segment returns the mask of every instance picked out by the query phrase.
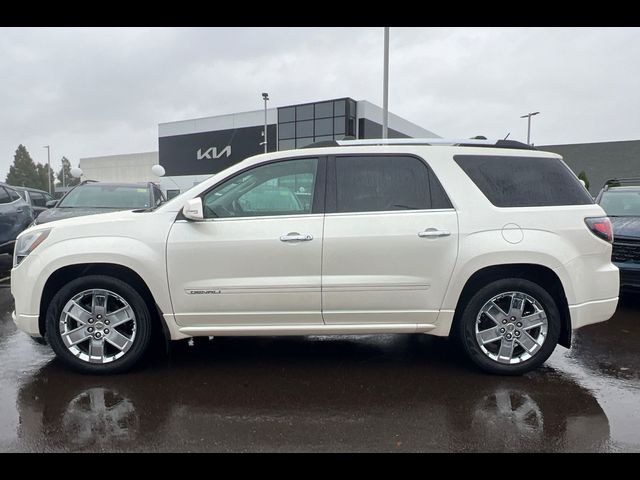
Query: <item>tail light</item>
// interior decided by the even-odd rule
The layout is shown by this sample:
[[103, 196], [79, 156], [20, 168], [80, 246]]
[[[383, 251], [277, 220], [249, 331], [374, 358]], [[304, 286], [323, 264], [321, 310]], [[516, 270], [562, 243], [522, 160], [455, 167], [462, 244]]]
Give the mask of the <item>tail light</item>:
[[611, 221], [608, 217], [589, 217], [585, 218], [585, 222], [593, 234], [606, 241], [613, 244], [613, 229]]

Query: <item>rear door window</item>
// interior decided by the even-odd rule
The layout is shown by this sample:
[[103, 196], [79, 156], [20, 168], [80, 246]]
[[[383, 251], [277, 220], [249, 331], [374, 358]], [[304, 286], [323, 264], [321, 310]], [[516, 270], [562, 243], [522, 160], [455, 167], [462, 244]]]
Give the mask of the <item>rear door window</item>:
[[21, 199], [21, 198], [17, 191], [16, 191], [12, 189], [8, 188], [6, 189], [9, 195], [10, 201], [11, 202]]
[[0, 204], [3, 204], [10, 203], [11, 200], [7, 191], [4, 187], [0, 186]]
[[557, 158], [476, 155], [455, 155], [454, 160], [471, 179], [493, 205], [500, 207], [556, 206], [593, 204], [594, 200], [566, 164]]
[[437, 208], [452, 208], [449, 200], [434, 174], [422, 160], [411, 156], [340, 156], [335, 158], [336, 172], [336, 213], [357, 212], [419, 210]]

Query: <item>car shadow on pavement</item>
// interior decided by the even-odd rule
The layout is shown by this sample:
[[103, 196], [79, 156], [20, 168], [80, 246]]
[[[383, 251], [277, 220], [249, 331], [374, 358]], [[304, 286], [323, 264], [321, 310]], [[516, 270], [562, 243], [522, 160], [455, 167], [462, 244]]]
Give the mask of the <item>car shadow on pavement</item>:
[[137, 451], [141, 450], [204, 451], [600, 451], [609, 448], [609, 420], [592, 394], [568, 377], [547, 366], [522, 377], [499, 377], [482, 374], [466, 362], [448, 340], [418, 335], [365, 335], [357, 336], [261, 337], [219, 337], [209, 341], [201, 338], [192, 348], [185, 342], [176, 343], [169, 356], [149, 355], [140, 367], [125, 375], [94, 376], [72, 373], [55, 359], [39, 370], [21, 385], [17, 401], [20, 417], [19, 433], [11, 448], [56, 451]]

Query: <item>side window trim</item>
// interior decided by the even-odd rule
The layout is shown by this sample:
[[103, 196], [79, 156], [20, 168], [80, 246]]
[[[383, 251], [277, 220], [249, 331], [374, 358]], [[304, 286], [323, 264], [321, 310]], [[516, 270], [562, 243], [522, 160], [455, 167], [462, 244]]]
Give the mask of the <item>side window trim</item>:
[[317, 159], [317, 164], [314, 191], [314, 197], [311, 212], [307, 213], [279, 215], [261, 215], [242, 217], [216, 218], [205, 218], [204, 221], [211, 221], [238, 220], [262, 218], [287, 217], [296, 217], [323, 214], [325, 209], [325, 198], [327, 169], [326, 162], [327, 157], [324, 155], [316, 155], [312, 156], [306, 155], [300, 155], [300, 156], [281, 158], [250, 166], [237, 172], [231, 176], [223, 179], [202, 192], [197, 197], [204, 202], [206, 197], [210, 192], [223, 184], [256, 168], [272, 164], [290, 161], [310, 159]]
[[[21, 200], [22, 197], [19, 195], [17, 191], [9, 187], [0, 187], [0, 188], [4, 188], [4, 190], [6, 193], [8, 201], [7, 204], [11, 204], [17, 201]], [[14, 194], [15, 198], [11, 195]]]
[[[436, 211], [449, 211], [455, 209], [446, 191], [433, 170], [425, 159], [417, 155], [409, 153], [376, 153], [360, 154], [356, 153], [354, 154], [349, 154], [331, 155], [327, 157], [327, 171], [326, 204], [325, 213], [330, 214], [364, 214], [387, 213], [403, 213]], [[425, 209], [405, 210], [379, 210], [364, 212], [337, 212], [337, 176], [336, 159], [343, 157], [391, 157], [389, 156], [413, 158], [417, 160], [427, 169], [427, 173], [429, 194], [429, 208]], [[442, 191], [448, 204], [447, 207], [432, 208], [433, 202], [432, 182], [437, 184]]]

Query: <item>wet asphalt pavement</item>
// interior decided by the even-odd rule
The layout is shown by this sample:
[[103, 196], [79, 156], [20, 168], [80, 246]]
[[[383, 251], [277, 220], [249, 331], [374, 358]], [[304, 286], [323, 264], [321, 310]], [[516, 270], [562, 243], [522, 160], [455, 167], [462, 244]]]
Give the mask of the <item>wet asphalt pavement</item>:
[[[492, 451], [640, 451], [640, 299], [625, 297], [613, 320], [576, 331], [572, 350], [558, 347], [544, 367], [522, 377], [506, 378], [482, 374], [461, 358], [448, 340], [419, 335], [379, 335], [324, 337], [217, 338], [190, 346], [185, 342], [175, 343], [169, 356], [155, 353], [129, 374], [102, 377], [77, 374], [61, 365], [47, 346], [38, 345], [16, 329], [11, 319], [13, 303], [7, 283], [0, 280], [0, 452], [13, 451], [270, 451]], [[8, 275], [10, 257], [0, 255], [0, 279]]]

